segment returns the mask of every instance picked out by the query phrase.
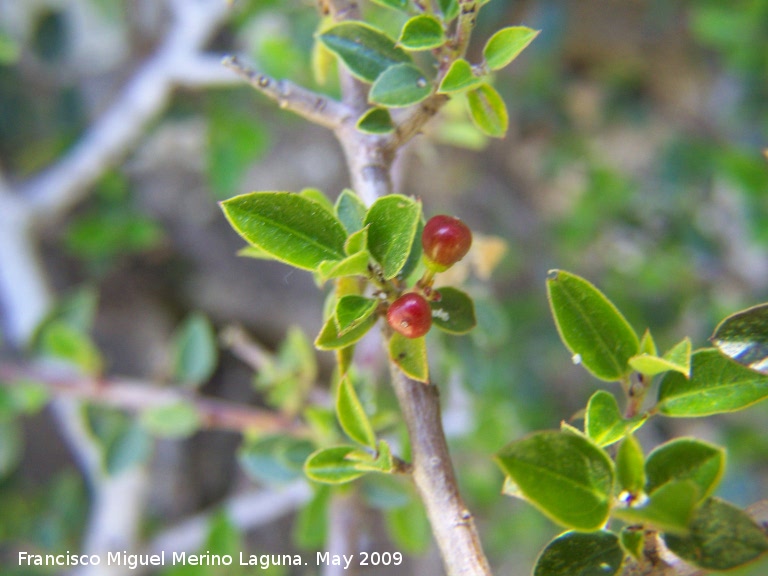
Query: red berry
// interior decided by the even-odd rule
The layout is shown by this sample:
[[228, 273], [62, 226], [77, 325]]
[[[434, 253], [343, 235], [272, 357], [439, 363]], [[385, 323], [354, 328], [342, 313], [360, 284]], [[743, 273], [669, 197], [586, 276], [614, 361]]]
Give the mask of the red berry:
[[396, 331], [409, 338], [417, 338], [425, 335], [430, 330], [432, 319], [432, 313], [430, 305], [424, 297], [416, 293], [406, 293], [394, 301], [389, 307], [387, 313], [387, 320], [390, 326]]
[[429, 219], [425, 226], [422, 236], [422, 245], [426, 261], [429, 266], [437, 271], [444, 271], [463, 258], [469, 251], [472, 241], [472, 234], [469, 228], [460, 220], [454, 217], [446, 215], [438, 215]]

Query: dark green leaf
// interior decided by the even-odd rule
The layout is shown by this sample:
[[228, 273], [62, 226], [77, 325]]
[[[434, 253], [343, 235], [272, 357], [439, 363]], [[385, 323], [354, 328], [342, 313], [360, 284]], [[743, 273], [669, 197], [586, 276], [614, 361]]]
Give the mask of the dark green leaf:
[[318, 349], [325, 350], [335, 350], [348, 347], [361, 339], [376, 322], [378, 316], [374, 315], [370, 315], [367, 319], [359, 323], [355, 328], [351, 329], [343, 335], [339, 334], [339, 330], [336, 318], [332, 317], [327, 320], [320, 333], [315, 340], [315, 345]]
[[397, 47], [394, 41], [381, 31], [368, 25], [357, 22], [342, 22], [324, 31], [319, 37], [321, 42], [341, 59], [353, 75], [362, 80], [373, 83], [388, 67], [396, 64], [412, 62], [410, 56], [402, 49]]
[[411, 198], [400, 195], [389, 195], [378, 199], [371, 207], [366, 215], [364, 224], [369, 226], [368, 239], [368, 248], [371, 254], [381, 266], [384, 278], [388, 280], [398, 275], [408, 260], [416, 235], [421, 215], [421, 204]]
[[232, 226], [247, 242], [270, 254], [276, 259], [303, 269], [316, 270], [320, 263], [327, 260], [340, 260], [345, 257], [344, 246], [347, 235], [341, 223], [321, 205], [300, 195], [286, 192], [257, 192], [234, 197], [221, 203], [225, 215]]
[[730, 504], [718, 499], [710, 498], [702, 504], [695, 513], [690, 525], [690, 534], [682, 536], [664, 533], [664, 541], [671, 551], [681, 558], [690, 563], [709, 570], [725, 570], [737, 567], [754, 560], [768, 552], [768, 539], [759, 526], [743, 511]]
[[437, 93], [455, 93], [477, 88], [483, 83], [483, 79], [474, 75], [471, 65], [466, 60], [459, 58], [453, 62], [442, 80]]
[[349, 189], [344, 189], [338, 196], [335, 206], [336, 215], [349, 235], [359, 231], [363, 227], [363, 223], [367, 210], [365, 205], [356, 193]]
[[700, 499], [700, 495], [695, 483], [688, 481], [680, 481], [665, 484], [644, 501], [629, 500], [629, 506], [624, 508], [616, 507], [613, 511], [614, 516], [632, 524], [649, 525], [658, 530], [669, 532], [681, 533], [686, 531], [694, 510]]
[[623, 562], [624, 554], [616, 535], [606, 531], [598, 531], [589, 533], [573, 532], [566, 532], [549, 543], [537, 560], [533, 576], [612, 576], [618, 573]]
[[636, 335], [625, 319], [612, 303], [594, 286], [582, 278], [564, 271], [554, 270], [548, 274], [547, 288], [550, 305], [558, 331], [567, 348], [574, 354], [574, 362], [580, 363], [595, 376], [603, 380], [612, 381], [620, 380], [628, 374], [631, 369], [628, 364], [629, 359], [639, 352], [639, 343]]
[[670, 481], [690, 480], [698, 486], [701, 500], [710, 495], [721, 479], [725, 465], [725, 451], [720, 447], [692, 438], [679, 438], [668, 442], [654, 449], [650, 454], [646, 463], [647, 482], [646, 491], [651, 493]]
[[497, 70], [506, 66], [514, 60], [535, 38], [540, 32], [523, 26], [516, 26], [504, 28], [496, 32], [486, 43], [483, 52], [484, 57], [487, 65], [490, 70]]
[[446, 39], [442, 24], [438, 18], [428, 14], [423, 14], [410, 18], [404, 25], [399, 39], [398, 44], [409, 50], [413, 51], [434, 49], [444, 44]]
[[471, 118], [476, 127], [486, 135], [497, 138], [501, 138], [505, 136], [508, 126], [508, 113], [504, 101], [495, 89], [488, 84], [484, 84], [467, 92], [467, 99]]
[[356, 295], [347, 295], [340, 298], [337, 302], [335, 312], [338, 328], [338, 332], [339, 336], [343, 336], [367, 320], [371, 315], [375, 313], [379, 304], [379, 300]]
[[691, 375], [689, 379], [677, 372], [668, 372], [661, 381], [658, 397], [658, 409], [664, 415], [676, 417], [696, 417], [741, 410], [768, 397], [768, 376], [745, 367], [724, 356], [714, 349], [702, 349], [692, 355]]
[[367, 415], [358, 397], [350, 377], [345, 375], [338, 384], [336, 406], [337, 417], [342, 428], [351, 439], [374, 450], [376, 446], [376, 437]]
[[394, 333], [390, 339], [389, 346], [389, 354], [391, 359], [408, 377], [421, 382], [428, 382], [429, 378], [429, 370], [425, 338], [408, 338], [398, 333]]
[[189, 437], [199, 429], [202, 423], [196, 406], [190, 402], [184, 401], [179, 401], [174, 403], [148, 409], [141, 414], [140, 423], [153, 435], [163, 438], [179, 439]]
[[636, 438], [631, 434], [626, 436], [624, 440], [619, 447], [616, 458], [616, 464], [617, 478], [620, 488], [632, 494], [637, 494], [644, 489], [646, 480], [644, 466], [644, 456], [642, 448]]
[[172, 340], [173, 377], [176, 381], [191, 386], [200, 386], [210, 378], [218, 363], [218, 353], [216, 337], [212, 326], [207, 318], [199, 313], [193, 313], [187, 317], [182, 325], [177, 330]]
[[443, 287], [439, 289], [440, 299], [436, 301], [430, 301], [433, 324], [444, 331], [455, 334], [465, 334], [474, 328], [476, 324], [474, 305], [473, 300], [465, 293], [455, 288], [449, 287]]
[[768, 375], [768, 304], [762, 304], [757, 306], [741, 311], [726, 318], [718, 325], [710, 339], [722, 353], [742, 364]]
[[310, 479], [318, 482], [330, 484], [339, 484], [352, 481], [367, 473], [358, 469], [355, 462], [347, 457], [357, 449], [352, 446], [338, 446], [317, 450], [307, 460], [304, 468], [305, 472]]
[[384, 71], [373, 84], [369, 94], [369, 101], [373, 104], [392, 108], [405, 107], [418, 103], [428, 97], [432, 89], [430, 83], [416, 66], [408, 63], [392, 65]]
[[373, 107], [366, 111], [358, 120], [357, 125], [357, 129], [362, 132], [369, 134], [387, 134], [394, 131], [394, 125], [389, 111], [385, 108]]
[[555, 522], [574, 529], [587, 531], [596, 530], [604, 525], [610, 512], [614, 478], [613, 463], [605, 452], [583, 436], [552, 431], [536, 433], [508, 445], [495, 457], [500, 466], [516, 485], [525, 498]]

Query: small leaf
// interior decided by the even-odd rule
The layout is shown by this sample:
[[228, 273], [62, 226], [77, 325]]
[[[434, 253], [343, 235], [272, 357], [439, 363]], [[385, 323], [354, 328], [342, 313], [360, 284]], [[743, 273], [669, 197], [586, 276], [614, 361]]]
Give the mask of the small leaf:
[[310, 187], [301, 190], [298, 194], [302, 197], [315, 202], [327, 210], [330, 214], [335, 215], [335, 209], [333, 204], [325, 194], [319, 189]]
[[688, 481], [677, 481], [666, 484], [654, 493], [641, 505], [632, 505], [626, 508], [617, 507], [613, 511], [614, 516], [623, 520], [628, 523], [649, 525], [658, 530], [669, 532], [683, 533], [687, 531], [689, 523], [697, 504], [700, 500], [700, 495], [695, 483]]
[[624, 554], [617, 536], [611, 532], [605, 531], [587, 533], [577, 532], [567, 532], [559, 536], [548, 544], [538, 558], [534, 569], [533, 576], [562, 576], [589, 575], [612, 576], [618, 573], [624, 560]]
[[291, 438], [286, 436], [271, 435], [254, 439], [247, 440], [241, 445], [237, 455], [239, 464], [248, 476], [256, 481], [278, 486], [299, 478], [302, 474], [303, 465], [307, 458], [314, 451], [314, 445], [307, 440]]
[[721, 479], [725, 466], [725, 451], [720, 447], [692, 438], [679, 438], [668, 442], [656, 448], [650, 453], [646, 464], [647, 482], [646, 491], [650, 494], [668, 482], [684, 480], [690, 480], [698, 486], [701, 500], [710, 495]]
[[257, 192], [234, 197], [221, 203], [225, 216], [232, 226], [246, 241], [279, 260], [302, 269], [316, 270], [322, 261], [339, 260], [345, 258], [344, 245], [347, 235], [341, 223], [320, 204], [301, 195], [285, 192]]
[[688, 337], [676, 345], [661, 357], [644, 353], [634, 356], [629, 360], [629, 364], [637, 371], [648, 376], [652, 376], [667, 371], [677, 371], [689, 378], [690, 373], [691, 343]]
[[572, 353], [580, 358], [581, 364], [597, 378], [608, 381], [619, 381], [630, 372], [628, 360], [639, 352], [639, 343], [636, 335], [625, 319], [613, 304], [594, 286], [582, 278], [564, 271], [554, 270], [548, 274], [547, 288], [550, 305], [558, 331], [565, 345]]
[[723, 354], [752, 369], [768, 375], [768, 304], [761, 304], [734, 314], [724, 319], [716, 328], [710, 339]]
[[350, 235], [345, 243], [345, 252], [349, 255], [354, 255], [362, 251], [367, 251], [368, 239], [368, 230], [366, 227], [351, 234]]
[[768, 539], [761, 529], [745, 512], [726, 502], [715, 498], [710, 498], [697, 509], [690, 524], [690, 534], [681, 536], [670, 534], [663, 534], [664, 541], [672, 552], [687, 562], [708, 570], [728, 570], [752, 561], [768, 552]]
[[374, 107], [369, 109], [359, 118], [356, 126], [359, 131], [364, 133], [377, 135], [382, 134], [388, 134], [394, 131], [394, 125], [389, 111], [386, 108]]
[[433, 49], [443, 45], [446, 41], [445, 35], [442, 24], [438, 18], [428, 14], [423, 14], [410, 18], [404, 25], [398, 43], [401, 46], [411, 51], [428, 50]]
[[321, 449], [310, 455], [305, 464], [304, 469], [307, 476], [314, 481], [329, 484], [340, 484], [352, 481], [366, 474], [357, 468], [355, 462], [346, 458], [357, 449], [352, 446], [339, 446], [334, 447]]
[[493, 71], [501, 69], [511, 63], [536, 37], [541, 32], [522, 26], [504, 28], [498, 31], [487, 41], [483, 50], [483, 54], [488, 68]]
[[349, 376], [344, 376], [338, 384], [336, 403], [337, 417], [342, 428], [351, 439], [370, 448], [376, 448], [376, 437], [369, 420], [359, 399]]
[[443, 78], [438, 89], [438, 93], [452, 93], [461, 92], [476, 88], [483, 84], [482, 78], [475, 76], [470, 63], [460, 57], [453, 62]]
[[381, 31], [373, 27], [357, 22], [342, 22], [324, 31], [319, 37], [321, 42], [341, 59], [354, 76], [364, 81], [373, 82], [389, 67], [396, 64], [411, 62], [411, 57], [402, 49], [397, 47], [394, 41]]
[[389, 344], [389, 354], [391, 359], [402, 371], [407, 376], [415, 380], [422, 382], [428, 382], [429, 378], [429, 371], [425, 338], [408, 338], [398, 333], [394, 333], [390, 339]]
[[251, 245], [247, 245], [236, 252], [237, 256], [257, 259], [264, 260], [275, 260], [275, 258], [270, 254], [255, 246]]
[[321, 284], [328, 280], [348, 276], [366, 276], [369, 270], [370, 254], [366, 251], [362, 251], [347, 257], [340, 261], [326, 261], [320, 264], [317, 271], [317, 275]]
[[384, 71], [373, 84], [369, 94], [369, 101], [373, 104], [394, 108], [405, 107], [418, 103], [428, 97], [432, 90], [431, 84], [417, 67], [408, 63], [392, 65]]
[[607, 391], [599, 390], [593, 394], [588, 403], [585, 418], [585, 431], [588, 437], [601, 446], [607, 446], [623, 438], [627, 433], [631, 433], [640, 428], [647, 418], [644, 414], [631, 419], [624, 419], [621, 414], [615, 397]]
[[103, 363], [101, 354], [88, 335], [74, 328], [62, 321], [55, 321], [46, 326], [41, 336], [40, 347], [44, 355], [72, 364], [88, 375], [97, 375], [103, 370]]
[[497, 138], [501, 138], [505, 136], [508, 126], [508, 113], [504, 101], [495, 89], [488, 84], [485, 83], [467, 93], [467, 99], [472, 120], [476, 127], [486, 135]]
[[714, 349], [703, 349], [692, 354], [691, 375], [689, 379], [677, 372], [668, 372], [661, 381], [658, 396], [658, 411], [665, 415], [675, 417], [695, 417], [737, 411], [750, 406], [768, 397], [768, 376], [745, 367], [724, 356]]
[[645, 543], [644, 531], [635, 527], [624, 527], [620, 534], [620, 541], [622, 548], [636, 560], [641, 560], [643, 556], [643, 552]]
[[379, 198], [371, 207], [365, 217], [364, 224], [369, 226], [368, 239], [368, 248], [371, 254], [382, 267], [385, 280], [393, 279], [402, 270], [408, 259], [416, 236], [421, 216], [421, 207], [420, 203], [408, 197], [394, 194]]
[[174, 380], [190, 386], [200, 386], [209, 379], [216, 367], [218, 360], [218, 354], [216, 338], [213, 328], [209, 321], [204, 315], [197, 313], [192, 313], [177, 330], [172, 341], [172, 372]]
[[552, 431], [532, 434], [505, 447], [496, 457], [498, 464], [517, 486], [526, 499], [554, 521], [574, 529], [588, 531], [597, 530], [605, 524], [610, 512], [614, 478], [613, 463], [605, 452], [583, 436]]
[[344, 189], [338, 196], [335, 206], [336, 215], [349, 235], [359, 231], [363, 228], [363, 223], [367, 210], [365, 205], [357, 194], [349, 189]]
[[438, 0], [438, 4], [443, 15], [443, 20], [447, 23], [452, 21], [458, 16], [459, 12], [459, 4], [457, 0]]
[[194, 404], [186, 401], [178, 401], [173, 403], [149, 409], [141, 413], [140, 421], [143, 427], [155, 436], [163, 438], [179, 439], [188, 437], [195, 433], [201, 426], [200, 416]]
[[455, 288], [449, 287], [439, 288], [440, 300], [431, 302], [433, 324], [446, 332], [454, 334], [464, 334], [472, 330], [476, 324], [474, 304], [471, 298], [465, 293]]
[[348, 295], [338, 299], [335, 311], [339, 336], [343, 336], [367, 320], [376, 310], [379, 304], [379, 300], [356, 295]]
[[370, 315], [367, 319], [359, 323], [356, 327], [351, 329], [343, 335], [339, 334], [338, 324], [335, 317], [329, 317], [315, 341], [315, 346], [321, 350], [336, 350], [348, 347], [361, 339], [376, 322], [378, 316], [374, 315]]
[[632, 494], [638, 494], [644, 489], [646, 481], [644, 466], [644, 455], [641, 446], [635, 437], [631, 434], [626, 436], [624, 440], [619, 447], [616, 458], [616, 464], [617, 478], [620, 488]]
[[653, 338], [649, 329], [646, 329], [641, 339], [639, 352], [642, 354], [647, 354], [651, 356], [657, 356], [658, 354], [656, 346]]

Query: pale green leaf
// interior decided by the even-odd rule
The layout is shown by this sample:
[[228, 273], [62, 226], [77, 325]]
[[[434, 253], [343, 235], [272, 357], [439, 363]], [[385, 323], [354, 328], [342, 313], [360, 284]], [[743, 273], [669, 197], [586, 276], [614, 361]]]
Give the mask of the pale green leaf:
[[488, 84], [484, 83], [477, 87], [467, 92], [467, 100], [471, 117], [475, 126], [485, 134], [492, 137], [501, 138], [505, 136], [508, 126], [508, 113], [504, 101], [495, 89]]
[[483, 79], [475, 75], [469, 62], [461, 58], [453, 62], [443, 78], [438, 89], [438, 93], [455, 93], [477, 88], [483, 83]]
[[213, 327], [205, 316], [199, 313], [189, 315], [175, 333], [172, 340], [172, 377], [178, 382], [191, 386], [200, 386], [210, 378], [218, 363], [218, 353], [216, 337]]
[[429, 370], [425, 338], [408, 338], [398, 333], [394, 333], [390, 339], [389, 344], [389, 354], [391, 359], [400, 369], [405, 375], [412, 379], [422, 382], [428, 382], [429, 378]]
[[348, 459], [349, 455], [355, 452], [356, 448], [352, 446], [338, 446], [319, 450], [310, 455], [305, 464], [304, 469], [307, 476], [313, 481], [329, 484], [340, 484], [350, 482], [362, 476], [367, 472], [358, 469], [355, 462]]
[[535, 38], [541, 32], [522, 26], [504, 28], [496, 32], [486, 43], [483, 52], [486, 64], [490, 70], [497, 70], [506, 66], [514, 60]]
[[427, 50], [433, 49], [443, 45], [446, 41], [446, 39], [442, 24], [438, 18], [428, 14], [423, 14], [410, 18], [404, 25], [402, 29], [398, 44], [406, 49], [414, 51]]

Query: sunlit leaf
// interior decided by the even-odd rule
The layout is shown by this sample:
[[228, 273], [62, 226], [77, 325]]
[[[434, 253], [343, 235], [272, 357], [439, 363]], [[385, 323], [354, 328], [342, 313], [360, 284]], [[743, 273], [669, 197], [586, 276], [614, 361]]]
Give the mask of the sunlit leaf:
[[375, 448], [376, 444], [376, 438], [372, 426], [358, 397], [350, 377], [345, 375], [339, 382], [337, 391], [336, 406], [337, 417], [342, 428], [351, 439], [368, 447]]
[[477, 87], [467, 92], [467, 100], [471, 117], [476, 127], [490, 137], [501, 138], [505, 136], [508, 126], [508, 113], [504, 101], [495, 89], [488, 84], [484, 83]]
[[446, 39], [442, 24], [438, 18], [428, 14], [423, 14], [410, 18], [404, 25], [398, 43], [398, 44], [406, 49], [414, 51], [434, 49], [444, 44]]
[[484, 57], [487, 65], [490, 70], [497, 70], [506, 66], [510, 63], [535, 39], [539, 32], [523, 26], [516, 26], [504, 28], [496, 32], [486, 43], [483, 52]]
[[762, 304], [729, 316], [718, 325], [710, 339], [722, 353], [742, 364], [768, 375], [768, 304]]
[[471, 65], [466, 60], [459, 58], [453, 62], [443, 78], [438, 89], [438, 93], [452, 93], [464, 91], [476, 88], [483, 84], [483, 79], [474, 75]]

